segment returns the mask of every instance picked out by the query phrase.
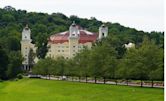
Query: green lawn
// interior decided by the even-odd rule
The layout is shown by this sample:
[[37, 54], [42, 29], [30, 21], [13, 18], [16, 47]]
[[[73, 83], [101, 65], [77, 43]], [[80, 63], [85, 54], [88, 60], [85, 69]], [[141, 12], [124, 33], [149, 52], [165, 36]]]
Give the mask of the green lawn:
[[17, 81], [13, 81], [1, 82], [0, 85], [0, 101], [163, 101], [164, 99], [164, 89], [152, 88], [130, 87], [126, 86], [106, 85], [100, 84], [88, 84], [75, 82], [57, 81], [50, 80], [34, 79], [24, 79]]

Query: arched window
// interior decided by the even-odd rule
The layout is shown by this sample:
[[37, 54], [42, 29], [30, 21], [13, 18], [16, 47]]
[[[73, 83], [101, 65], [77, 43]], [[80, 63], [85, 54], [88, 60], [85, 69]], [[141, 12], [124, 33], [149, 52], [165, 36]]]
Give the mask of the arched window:
[[104, 37], [104, 33], [102, 33], [103, 38]]

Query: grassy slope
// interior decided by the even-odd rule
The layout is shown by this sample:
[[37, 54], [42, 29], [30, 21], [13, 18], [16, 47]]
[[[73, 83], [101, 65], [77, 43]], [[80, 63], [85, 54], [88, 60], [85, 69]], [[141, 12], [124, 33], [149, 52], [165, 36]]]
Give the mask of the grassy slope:
[[0, 101], [3, 99], [2, 101], [163, 101], [164, 97], [164, 89], [150, 88], [130, 87], [126, 86], [106, 85], [92, 84], [77, 83], [75, 82], [57, 81], [43, 80], [37, 79], [22, 79], [24, 80], [14, 81], [9, 81], [1, 83], [0, 84]]

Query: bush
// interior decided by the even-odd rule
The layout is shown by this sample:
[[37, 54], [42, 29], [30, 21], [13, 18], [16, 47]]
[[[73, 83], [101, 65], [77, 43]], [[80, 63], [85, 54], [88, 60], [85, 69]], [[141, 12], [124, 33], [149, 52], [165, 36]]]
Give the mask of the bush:
[[2, 82], [4, 81], [0, 79], [0, 82]]
[[15, 78], [14, 81], [18, 81], [18, 78]]
[[23, 78], [22, 74], [18, 74], [17, 77], [18, 79], [22, 79]]

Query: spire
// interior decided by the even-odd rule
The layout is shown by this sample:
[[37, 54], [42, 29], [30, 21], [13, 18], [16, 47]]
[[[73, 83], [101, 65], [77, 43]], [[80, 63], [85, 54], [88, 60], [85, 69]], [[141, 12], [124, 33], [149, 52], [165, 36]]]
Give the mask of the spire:
[[101, 26], [101, 27], [105, 27], [105, 26], [104, 22]]
[[25, 29], [28, 30], [29, 29], [28, 24], [26, 24]]
[[28, 24], [26, 24], [27, 29], [28, 28]]
[[99, 28], [99, 35], [98, 39], [103, 39], [101, 38], [107, 37], [108, 33], [108, 27], [103, 23]]
[[73, 20], [72, 26], [76, 26], [75, 20], [74, 22]]
[[29, 27], [28, 28], [28, 24], [27, 23], [22, 32], [22, 40], [30, 40], [31, 42], [31, 31]]
[[79, 30], [74, 20], [69, 29], [70, 34], [69, 37], [72, 37], [77, 38], [79, 33]]

